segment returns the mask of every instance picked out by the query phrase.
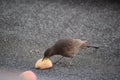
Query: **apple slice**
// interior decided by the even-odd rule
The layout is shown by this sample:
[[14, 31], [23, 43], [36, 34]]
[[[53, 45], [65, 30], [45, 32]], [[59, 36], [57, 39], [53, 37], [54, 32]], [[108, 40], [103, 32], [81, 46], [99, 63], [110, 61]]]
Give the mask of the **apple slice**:
[[39, 59], [35, 64], [35, 68], [40, 69], [47, 69], [52, 67], [53, 66], [52, 62], [49, 58], [45, 58], [46, 59], [42, 60], [43, 58]]

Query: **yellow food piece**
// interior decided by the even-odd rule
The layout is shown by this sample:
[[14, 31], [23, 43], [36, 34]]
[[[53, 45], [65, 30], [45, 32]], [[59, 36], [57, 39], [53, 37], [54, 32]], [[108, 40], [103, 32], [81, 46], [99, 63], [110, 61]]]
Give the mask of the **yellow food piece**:
[[52, 67], [53, 66], [52, 61], [48, 58], [46, 58], [42, 61], [43, 58], [39, 59], [35, 64], [35, 68], [40, 69], [47, 69]]

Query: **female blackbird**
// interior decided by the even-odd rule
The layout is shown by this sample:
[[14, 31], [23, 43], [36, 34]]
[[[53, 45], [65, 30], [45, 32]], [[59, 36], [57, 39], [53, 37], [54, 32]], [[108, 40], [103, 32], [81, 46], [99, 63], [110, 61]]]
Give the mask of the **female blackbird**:
[[98, 49], [97, 48], [99, 47], [93, 46], [88, 45], [86, 41], [83, 41], [79, 39], [73, 39], [69, 38], [71, 39], [61, 39], [56, 42], [53, 46], [49, 48], [45, 51], [43, 59], [48, 58], [49, 58], [54, 55], [59, 55], [63, 56], [61, 59], [64, 57], [71, 57], [71, 58], [75, 56], [79, 51], [81, 48], [89, 48], [90, 47]]

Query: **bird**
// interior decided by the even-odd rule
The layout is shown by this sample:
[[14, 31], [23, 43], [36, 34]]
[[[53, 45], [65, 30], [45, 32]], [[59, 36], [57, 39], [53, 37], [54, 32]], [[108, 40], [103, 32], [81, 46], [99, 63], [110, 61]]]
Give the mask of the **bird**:
[[61, 39], [57, 41], [54, 45], [50, 47], [45, 50], [43, 59], [42, 60], [46, 59], [44, 58], [49, 58], [55, 55], [61, 55], [62, 56], [58, 61], [54, 62], [57, 63], [64, 57], [73, 58], [78, 52], [79, 54], [80, 49], [85, 48], [93, 48], [97, 49], [100, 47], [96, 46], [90, 45], [87, 43], [88, 42], [80, 39], [70, 38], [64, 38], [66, 39]]

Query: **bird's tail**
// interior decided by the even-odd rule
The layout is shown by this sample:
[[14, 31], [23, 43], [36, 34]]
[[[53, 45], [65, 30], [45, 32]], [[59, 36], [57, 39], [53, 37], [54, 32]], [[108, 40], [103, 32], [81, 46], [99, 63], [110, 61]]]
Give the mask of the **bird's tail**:
[[86, 47], [91, 48], [89, 47], [97, 49], [100, 47], [96, 46], [89, 45]]

